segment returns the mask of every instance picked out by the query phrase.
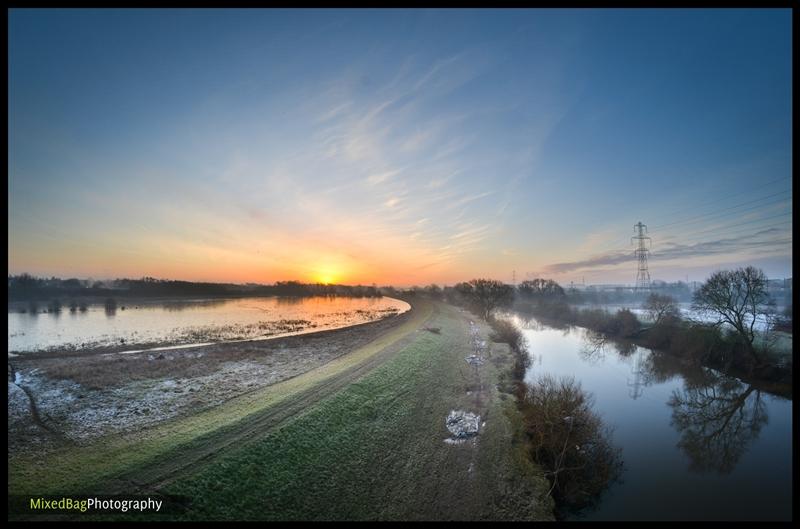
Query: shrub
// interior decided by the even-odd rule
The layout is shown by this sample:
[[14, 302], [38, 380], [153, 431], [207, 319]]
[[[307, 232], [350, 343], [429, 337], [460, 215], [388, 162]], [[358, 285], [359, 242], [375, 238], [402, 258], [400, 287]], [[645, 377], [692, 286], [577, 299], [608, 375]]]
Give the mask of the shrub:
[[507, 320], [497, 319], [493, 319], [490, 323], [493, 331], [490, 336], [492, 341], [502, 343], [506, 343], [516, 352], [527, 352], [527, 342], [522, 332], [511, 322]]
[[626, 337], [632, 337], [640, 330], [641, 324], [636, 316], [628, 309], [620, 309], [615, 316], [619, 330], [618, 329], [619, 336]]
[[589, 329], [601, 332], [608, 332], [616, 335], [616, 330], [613, 326], [608, 313], [601, 309], [589, 309], [580, 311], [577, 313], [576, 322], [578, 325]]
[[720, 331], [715, 327], [699, 324], [691, 324], [673, 335], [670, 345], [670, 352], [693, 363], [700, 364], [712, 361], [725, 364], [730, 360], [724, 352], [727, 348]]
[[559, 501], [560, 508], [573, 511], [588, 507], [595, 503], [603, 491], [614, 481], [619, 478], [622, 468], [621, 451], [612, 445], [611, 432], [592, 409], [593, 399], [571, 376], [557, 380], [546, 374], [528, 387], [520, 405], [532, 458], [545, 469], [552, 484], [551, 491]]
[[[514, 354], [515, 359], [515, 363], [512, 374], [514, 380], [520, 382], [524, 379], [525, 374], [531, 363], [526, 340], [522, 332], [511, 322], [507, 320], [501, 320], [493, 318], [490, 322], [493, 331], [489, 338], [493, 341], [508, 344]], [[525, 391], [521, 387], [520, 392]]]

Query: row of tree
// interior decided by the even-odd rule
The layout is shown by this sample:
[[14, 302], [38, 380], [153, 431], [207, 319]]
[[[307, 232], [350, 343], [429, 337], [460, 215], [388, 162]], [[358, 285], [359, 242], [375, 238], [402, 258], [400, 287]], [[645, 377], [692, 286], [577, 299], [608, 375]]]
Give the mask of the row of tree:
[[[641, 330], [632, 313], [626, 310], [617, 315], [608, 316], [597, 311], [576, 311], [570, 307], [568, 293], [554, 281], [546, 279], [536, 279], [522, 282], [516, 287], [492, 279], [474, 279], [442, 289], [432, 284], [423, 291], [429, 295], [466, 307], [488, 320], [497, 309], [511, 306], [516, 302], [518, 306], [535, 307], [540, 312], [547, 312], [551, 317], [584, 322], [598, 330], [620, 332], [625, 331], [627, 338]], [[762, 367], [766, 364], [765, 352], [757, 345], [759, 322], [775, 320], [775, 304], [769, 293], [767, 277], [762, 270], [752, 267], [747, 267], [734, 270], [718, 271], [711, 275], [692, 296], [692, 306], [694, 310], [711, 317], [710, 327], [720, 330], [731, 329], [738, 345], [750, 358], [750, 365], [754, 368]], [[668, 326], [674, 327], [681, 315], [676, 300], [670, 295], [654, 292], [645, 300], [644, 307], [650, 315], [654, 326], [662, 330]], [[695, 323], [694, 331], [701, 330]]]
[[84, 297], [189, 297], [193, 296], [216, 297], [241, 296], [332, 296], [373, 297], [380, 296], [381, 292], [376, 286], [313, 284], [296, 281], [280, 281], [271, 285], [251, 284], [240, 285], [224, 283], [195, 282], [172, 280], [164, 280], [147, 277], [139, 279], [117, 279], [108, 281], [50, 278], [39, 278], [26, 274], [8, 276], [8, 301], [20, 301]]

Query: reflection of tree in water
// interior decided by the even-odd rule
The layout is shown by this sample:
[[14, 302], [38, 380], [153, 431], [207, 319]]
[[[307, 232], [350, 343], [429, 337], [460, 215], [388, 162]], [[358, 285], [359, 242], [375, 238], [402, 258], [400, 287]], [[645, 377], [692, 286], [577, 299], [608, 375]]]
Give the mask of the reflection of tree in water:
[[[185, 310], [214, 307], [230, 302], [232, 300], [226, 299], [207, 299], [203, 300], [174, 300], [162, 301], [153, 305], [167, 311], [174, 312], [179, 312]], [[142, 306], [146, 306], [143, 303]]]
[[598, 364], [603, 362], [610, 351], [614, 352], [624, 359], [630, 359], [631, 367], [631, 373], [627, 380], [630, 397], [635, 400], [643, 395], [644, 389], [654, 384], [664, 383], [680, 375], [690, 384], [706, 384], [708, 377], [705, 370], [698, 366], [689, 366], [682, 363], [679, 358], [660, 352], [640, 347], [628, 340], [612, 339], [601, 333], [585, 329], [581, 336], [582, 340], [579, 355], [582, 360], [591, 364]]
[[637, 351], [637, 346], [632, 342], [628, 340], [613, 339], [602, 333], [584, 328], [581, 337], [582, 346], [579, 352], [582, 359], [593, 363], [598, 362], [605, 358], [609, 346], [613, 347], [613, 350], [623, 358], [630, 357], [633, 353]]
[[715, 471], [723, 475], [731, 472], [752, 441], [757, 438], [762, 427], [767, 424], [768, 418], [760, 390], [747, 386], [735, 378], [709, 373], [709, 383], [702, 385], [688, 385], [681, 391], [674, 391], [668, 403], [673, 409], [672, 422], [681, 436], [678, 446], [691, 458], [690, 470], [700, 472]]
[[614, 345], [616, 352], [621, 356], [625, 358], [629, 357], [635, 352], [642, 349], [637, 347], [634, 343], [628, 340], [615, 340]]
[[607, 356], [606, 346], [609, 340], [604, 334], [590, 330], [585, 330], [582, 337], [581, 347], [579, 351], [579, 355], [581, 359], [589, 363], [594, 364], [602, 362]]
[[[690, 470], [700, 472], [714, 471], [724, 474], [731, 472], [768, 420], [765, 404], [759, 390], [736, 379], [699, 366], [687, 366], [677, 358], [667, 354], [633, 346], [632, 377], [627, 378], [631, 398], [638, 398], [646, 387], [667, 382], [677, 376], [682, 376], [684, 389], [673, 393], [667, 404], [672, 408], [672, 424], [682, 436], [678, 446], [691, 458]], [[582, 346], [579, 353], [583, 360], [592, 363], [601, 362], [607, 357], [609, 342], [623, 358], [631, 355], [630, 342], [611, 340], [596, 332], [586, 331], [583, 336]]]
[[306, 301], [309, 298], [305, 298], [297, 296], [277, 296], [275, 298], [277, 305], [281, 306], [288, 305], [298, 305]]

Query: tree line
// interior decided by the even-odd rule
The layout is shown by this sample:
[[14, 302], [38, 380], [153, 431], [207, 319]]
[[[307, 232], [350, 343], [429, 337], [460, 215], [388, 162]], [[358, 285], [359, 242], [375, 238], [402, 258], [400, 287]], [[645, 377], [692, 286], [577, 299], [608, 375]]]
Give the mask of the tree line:
[[64, 298], [87, 297], [187, 297], [195, 296], [214, 297], [258, 296], [328, 296], [377, 297], [383, 295], [376, 286], [318, 284], [295, 281], [279, 281], [271, 285], [198, 282], [159, 279], [148, 277], [137, 279], [118, 279], [103, 281], [35, 277], [29, 274], [8, 275], [8, 301], [46, 300]]
[[423, 294], [465, 307], [489, 321], [498, 309], [511, 308], [551, 321], [578, 325], [618, 338], [633, 340], [642, 345], [667, 351], [701, 364], [721, 368], [729, 368], [771, 380], [785, 379], [791, 375], [791, 364], [774, 354], [774, 330], [791, 331], [791, 306], [781, 314], [776, 311], [774, 301], [769, 293], [767, 277], [762, 270], [752, 267], [718, 271], [711, 275], [692, 295], [692, 309], [709, 317], [709, 323], [682, 319], [676, 298], [662, 291], [652, 291], [639, 302], [650, 320], [643, 322], [627, 308], [612, 313], [601, 309], [580, 308], [569, 292], [550, 279], [535, 279], [522, 282], [515, 287], [492, 279], [475, 279], [444, 288], [433, 285], [420, 289]]

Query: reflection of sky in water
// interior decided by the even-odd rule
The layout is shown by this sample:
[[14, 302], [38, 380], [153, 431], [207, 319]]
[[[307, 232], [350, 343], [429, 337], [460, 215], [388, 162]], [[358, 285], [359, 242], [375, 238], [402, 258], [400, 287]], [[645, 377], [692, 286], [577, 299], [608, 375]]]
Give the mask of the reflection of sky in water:
[[280, 320], [307, 320], [311, 323], [300, 323], [305, 331], [335, 328], [369, 321], [385, 315], [387, 309], [408, 310], [408, 304], [388, 297], [378, 298], [316, 297], [289, 299], [276, 297], [221, 300], [171, 301], [119, 301], [116, 311], [107, 311], [102, 304], [90, 306], [88, 312], [71, 313], [66, 306], [61, 313], [32, 315], [28, 313], [8, 312], [8, 351], [33, 351], [53, 347], [87, 343], [92, 346], [119, 345], [123, 339], [127, 345], [167, 341], [189, 343], [209, 340], [250, 338], [278, 332]]
[[594, 340], [588, 331], [578, 328], [559, 330], [516, 319], [523, 328], [534, 359], [525, 379], [532, 382], [539, 375], [574, 376], [595, 398], [594, 408], [613, 430], [614, 443], [622, 447], [625, 470], [622, 483], [611, 487], [596, 510], [585, 515], [585, 519], [790, 519], [792, 491], [791, 476], [791, 402], [756, 390], [734, 378], [723, 376], [711, 370], [682, 366], [671, 357], [634, 346], [623, 355], [613, 343]]

